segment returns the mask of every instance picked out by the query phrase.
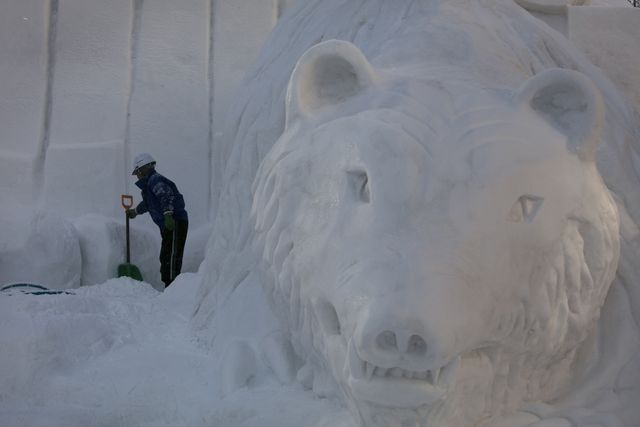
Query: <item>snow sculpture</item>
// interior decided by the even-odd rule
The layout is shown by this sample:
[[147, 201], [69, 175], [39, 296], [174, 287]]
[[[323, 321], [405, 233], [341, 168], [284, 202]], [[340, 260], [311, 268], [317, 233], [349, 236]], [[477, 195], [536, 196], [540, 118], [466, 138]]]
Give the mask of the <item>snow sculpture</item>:
[[[635, 176], [632, 114], [610, 83], [560, 36], [510, 1], [394, 1], [300, 1], [275, 31], [238, 102], [236, 118], [227, 132], [233, 143], [213, 234], [202, 270], [204, 279], [195, 322], [213, 338], [218, 336], [216, 315], [240, 288], [259, 282], [267, 291], [303, 362], [297, 378], [319, 393], [341, 395], [360, 426], [532, 426], [543, 418], [551, 425], [618, 425], [638, 418], [631, 408], [611, 412], [611, 404], [598, 405], [598, 396], [639, 363], [634, 358], [639, 345], [632, 315], [638, 315], [638, 272], [630, 265], [638, 255], [640, 200], [634, 194]], [[629, 388], [638, 391], [638, 374], [628, 376]]]
[[[293, 74], [287, 100], [287, 129], [264, 160], [257, 175], [254, 199], [257, 238], [272, 276], [279, 308], [286, 311], [296, 348], [309, 360], [324, 360], [365, 425], [391, 425], [413, 419], [430, 425], [471, 426], [487, 414], [514, 410], [524, 401], [552, 400], [568, 381], [578, 346], [593, 326], [615, 272], [618, 259], [618, 220], [616, 208], [595, 167], [595, 148], [600, 138], [602, 107], [596, 88], [581, 74], [555, 69], [530, 78], [511, 99], [492, 99], [479, 93], [451, 120], [430, 122], [438, 111], [406, 107], [413, 100], [446, 99], [446, 88], [428, 85], [403, 92], [391, 76], [382, 82], [355, 45], [333, 40], [314, 47], [302, 57]], [[510, 385], [503, 381], [498, 373], [508, 373]]]

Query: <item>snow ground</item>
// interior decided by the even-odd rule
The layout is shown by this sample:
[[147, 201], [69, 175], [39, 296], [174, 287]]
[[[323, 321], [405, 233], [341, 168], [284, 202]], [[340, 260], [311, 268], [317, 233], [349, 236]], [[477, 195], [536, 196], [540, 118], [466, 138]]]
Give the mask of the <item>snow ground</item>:
[[217, 356], [199, 345], [188, 326], [197, 285], [196, 274], [184, 274], [166, 291], [160, 294], [149, 285], [124, 278], [110, 280], [103, 284], [75, 289], [72, 294], [33, 296], [16, 291], [0, 293], [0, 307], [2, 331], [0, 338], [0, 416], [2, 427], [22, 427], [191, 426], [293, 427], [303, 425], [349, 426], [349, 417], [343, 409], [328, 400], [315, 397], [299, 385], [284, 386], [269, 377], [256, 378], [251, 385], [223, 397], [220, 387]]

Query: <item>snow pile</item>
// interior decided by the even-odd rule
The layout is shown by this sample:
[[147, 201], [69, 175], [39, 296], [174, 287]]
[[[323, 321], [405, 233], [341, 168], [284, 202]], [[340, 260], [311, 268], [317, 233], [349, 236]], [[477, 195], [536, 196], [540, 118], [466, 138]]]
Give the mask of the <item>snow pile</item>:
[[189, 329], [189, 320], [198, 283], [194, 275], [183, 273], [166, 292], [160, 294], [149, 285], [124, 278], [110, 280], [103, 284], [74, 290], [73, 294], [39, 296], [0, 292], [0, 312], [2, 316], [2, 333], [0, 337], [0, 415], [3, 427], [105, 427], [114, 425], [160, 427], [262, 426], [297, 427], [304, 425], [351, 426], [342, 410], [330, 402], [314, 399], [312, 395], [295, 386], [284, 387], [266, 375], [253, 378], [253, 390], [242, 389], [227, 398], [222, 397], [218, 356], [198, 346]]
[[[197, 425], [202, 416], [195, 408], [205, 408], [204, 400], [210, 391], [213, 368], [205, 354], [200, 353], [189, 343], [185, 325], [185, 315], [176, 308], [168, 310], [157, 297], [158, 293], [148, 285], [128, 279], [116, 279], [100, 285], [76, 290], [73, 295], [46, 296], [20, 295], [0, 295], [3, 317], [2, 352], [2, 397], [0, 401], [0, 411], [4, 426], [49, 426], [62, 424], [72, 426], [141, 425]], [[189, 406], [180, 403], [181, 399], [189, 401]]]

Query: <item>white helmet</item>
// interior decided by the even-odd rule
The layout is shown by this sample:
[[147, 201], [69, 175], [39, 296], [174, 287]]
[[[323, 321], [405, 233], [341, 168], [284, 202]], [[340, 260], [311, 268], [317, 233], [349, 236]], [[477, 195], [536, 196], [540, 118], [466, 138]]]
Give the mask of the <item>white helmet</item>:
[[137, 155], [134, 159], [133, 164], [133, 170], [132, 175], [135, 175], [137, 170], [141, 167], [150, 164], [154, 164], [156, 163], [152, 156], [150, 154], [146, 153], [142, 153]]

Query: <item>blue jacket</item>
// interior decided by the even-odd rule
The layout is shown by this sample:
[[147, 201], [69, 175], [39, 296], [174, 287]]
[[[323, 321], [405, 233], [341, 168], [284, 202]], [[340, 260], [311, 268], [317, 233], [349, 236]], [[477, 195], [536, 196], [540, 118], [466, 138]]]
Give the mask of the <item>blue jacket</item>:
[[161, 230], [164, 230], [164, 213], [171, 212], [175, 220], [188, 220], [188, 216], [185, 207], [184, 199], [173, 182], [154, 170], [147, 176], [137, 181], [136, 184], [142, 191], [142, 201], [134, 208], [139, 215], [148, 211], [152, 219]]

